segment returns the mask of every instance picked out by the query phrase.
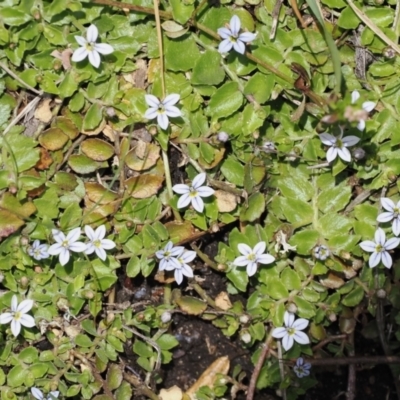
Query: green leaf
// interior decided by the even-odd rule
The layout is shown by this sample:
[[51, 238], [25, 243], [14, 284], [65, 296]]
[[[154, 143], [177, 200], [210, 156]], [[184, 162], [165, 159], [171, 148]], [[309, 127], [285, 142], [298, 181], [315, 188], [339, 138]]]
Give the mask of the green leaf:
[[1, 7], [0, 10], [0, 19], [5, 25], [14, 26], [19, 26], [24, 24], [32, 19], [32, 16], [29, 15], [18, 10], [14, 7]]
[[87, 131], [93, 130], [99, 126], [103, 118], [102, 109], [102, 108], [99, 104], [95, 103], [90, 106], [90, 107], [85, 116], [83, 122], [83, 129]]
[[166, 68], [173, 71], [187, 71], [193, 68], [197, 60], [200, 56], [200, 53], [192, 35], [185, 35], [173, 40], [165, 39], [165, 54]]
[[357, 285], [356, 286], [350, 293], [349, 293], [342, 298], [342, 304], [348, 307], [353, 307], [357, 306], [361, 302], [364, 297], [364, 292], [363, 288]]
[[125, 381], [123, 381], [120, 386], [115, 393], [116, 397], [116, 400], [124, 400], [132, 398], [132, 389], [130, 384]]
[[286, 286], [288, 290], [299, 290], [301, 287], [301, 281], [297, 272], [290, 268], [291, 267], [287, 267], [282, 271], [281, 275], [281, 279], [282, 283]]
[[208, 106], [206, 112], [207, 115], [211, 116], [214, 121], [220, 118], [229, 116], [239, 109], [243, 102], [243, 96], [238, 87], [238, 84], [235, 82], [227, 82], [217, 90], [211, 98]]
[[244, 89], [244, 94], [253, 96], [258, 103], [262, 104], [269, 100], [275, 83], [274, 75], [266, 75], [259, 72], [256, 72], [248, 81]]
[[164, 350], [169, 350], [179, 345], [179, 343], [175, 336], [168, 334], [163, 334], [158, 340], [157, 338], [157, 343], [163, 351]]
[[310, 204], [305, 202], [298, 199], [285, 198], [281, 198], [281, 206], [285, 216], [287, 220], [293, 224], [297, 227], [305, 226], [311, 223], [313, 218], [313, 209]]
[[347, 29], [356, 29], [360, 23], [361, 22], [357, 16], [352, 9], [348, 6], [343, 10], [342, 10], [339, 17], [337, 21], [337, 25], [342, 28]]
[[323, 190], [319, 195], [317, 201], [318, 208], [324, 213], [341, 211], [347, 205], [350, 200], [351, 196], [351, 190], [350, 186], [346, 183], [340, 185], [332, 187], [328, 189]]
[[110, 390], [114, 390], [118, 388], [121, 384], [123, 379], [123, 373], [121, 369], [121, 366], [117, 364], [111, 364], [108, 369], [107, 373], [106, 378], [107, 385]]
[[7, 376], [7, 385], [14, 388], [23, 386], [26, 380], [26, 378], [28, 371], [21, 365], [16, 365], [9, 370]]
[[221, 171], [225, 177], [229, 182], [238, 186], [243, 186], [244, 176], [244, 166], [237, 160], [234, 157], [230, 156], [222, 163], [221, 167]]
[[308, 301], [298, 296], [294, 297], [294, 302], [298, 308], [297, 315], [302, 318], [309, 319], [310, 319], [315, 316], [316, 312], [316, 309], [314, 305], [309, 303]]
[[142, 357], [148, 358], [153, 356], [153, 351], [151, 347], [151, 346], [140, 340], [136, 339], [133, 346], [133, 352]]
[[260, 218], [265, 209], [265, 196], [261, 193], [258, 192], [251, 195], [248, 200], [248, 207], [243, 207], [239, 218], [243, 221], [253, 222], [259, 218]]
[[241, 267], [233, 267], [226, 275], [227, 277], [233, 284], [237, 289], [243, 292], [247, 291], [246, 290], [249, 279], [245, 268]]
[[314, 230], [310, 230], [306, 229], [301, 231], [296, 232], [290, 239], [290, 244], [297, 247], [296, 252], [301, 255], [311, 255], [311, 250], [315, 247], [318, 242], [320, 235], [318, 231]]
[[24, 349], [19, 353], [18, 359], [28, 364], [32, 364], [33, 362], [38, 361], [38, 351], [36, 348], [32, 347], [28, 347]]
[[279, 299], [287, 298], [289, 295], [287, 288], [281, 280], [277, 278], [272, 278], [268, 281], [266, 293], [272, 298], [276, 300], [281, 300]]
[[223, 80], [225, 76], [225, 72], [221, 66], [221, 54], [217, 51], [208, 49], [202, 54], [197, 59], [193, 68], [191, 80], [193, 84], [198, 85], [216, 85], [220, 84]]
[[179, 0], [170, 0], [169, 3], [171, 5], [172, 9], [172, 13], [174, 20], [178, 21], [179, 23], [184, 24], [189, 20], [194, 10], [194, 2], [189, 2], [191, 1], [186, 2]]

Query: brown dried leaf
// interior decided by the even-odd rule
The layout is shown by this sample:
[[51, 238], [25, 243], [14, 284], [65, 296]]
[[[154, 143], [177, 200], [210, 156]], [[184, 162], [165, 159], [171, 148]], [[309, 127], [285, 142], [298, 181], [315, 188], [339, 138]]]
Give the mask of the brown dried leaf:
[[34, 117], [42, 122], [47, 123], [49, 123], [53, 117], [52, 112], [50, 108], [50, 104], [52, 100], [53, 99], [44, 99], [40, 104], [36, 110], [34, 114]]
[[345, 281], [343, 279], [336, 275], [331, 272], [325, 277], [326, 278], [320, 280], [320, 282], [323, 286], [331, 289], [335, 289], [339, 288], [344, 285]]
[[164, 180], [164, 178], [160, 176], [152, 174], [143, 174], [138, 176], [132, 177], [125, 181], [125, 185], [129, 194], [133, 197], [139, 199], [148, 198], [156, 194], [161, 187]]
[[207, 386], [212, 388], [217, 378], [217, 374], [221, 374], [225, 375], [229, 372], [230, 364], [229, 357], [225, 356], [219, 358], [212, 363], [202, 374], [198, 380], [186, 391], [186, 394], [189, 395], [192, 400], [196, 399], [195, 393], [203, 386]]
[[236, 196], [232, 194], [222, 190], [216, 190], [214, 194], [216, 198], [217, 202], [217, 205], [219, 212], [230, 212], [234, 210], [236, 208], [237, 204]]
[[160, 148], [155, 144], [149, 143], [139, 140], [136, 147], [128, 152], [125, 158], [125, 162], [127, 166], [131, 169], [135, 171], [142, 171], [150, 168], [154, 166], [157, 162], [160, 157]]
[[39, 160], [35, 166], [36, 169], [40, 170], [44, 170], [48, 169], [51, 164], [53, 163], [53, 159], [51, 158], [50, 154], [47, 150], [43, 148], [39, 148], [40, 155], [40, 159]]
[[66, 70], [70, 69], [71, 68], [71, 64], [70, 60], [73, 53], [73, 52], [69, 47], [61, 52], [57, 51], [59, 50], [55, 50], [50, 54], [54, 57], [62, 61], [63, 68]]
[[217, 307], [224, 311], [226, 311], [232, 308], [232, 303], [231, 303], [229, 298], [228, 293], [224, 292], [220, 292], [216, 297], [215, 299], [215, 303]]
[[115, 140], [115, 136], [114, 131], [111, 126], [107, 125], [106, 125], [103, 131], [103, 133], [110, 141], [114, 142]]

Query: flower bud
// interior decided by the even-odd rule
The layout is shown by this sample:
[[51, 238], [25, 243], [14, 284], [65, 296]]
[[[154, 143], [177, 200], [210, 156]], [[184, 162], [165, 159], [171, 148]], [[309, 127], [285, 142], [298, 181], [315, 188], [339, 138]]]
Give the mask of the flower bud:
[[295, 303], [289, 303], [287, 307], [287, 311], [294, 314], [297, 312], [298, 308]]
[[170, 322], [172, 317], [171, 313], [168, 311], [164, 311], [161, 316], [160, 318], [162, 323], [166, 324]]
[[250, 333], [246, 330], [242, 330], [239, 335], [240, 335], [240, 339], [246, 344], [248, 344], [250, 343], [252, 339]]
[[326, 260], [330, 255], [330, 251], [327, 246], [323, 245], [319, 245], [314, 248], [313, 253], [315, 258], [322, 261]]
[[112, 107], [107, 107], [106, 110], [106, 115], [110, 118], [111, 118], [115, 117], [116, 113], [114, 108]]
[[25, 276], [23, 276], [22, 278], [21, 276], [20, 283], [21, 288], [25, 289], [28, 285], [29, 283], [29, 279]]
[[270, 141], [266, 141], [262, 144], [261, 149], [261, 150], [267, 153], [274, 153], [276, 152], [276, 148], [273, 142]]
[[225, 143], [226, 142], [229, 140], [229, 136], [226, 132], [222, 131], [217, 134], [217, 139], [221, 142]]
[[382, 299], [386, 298], [387, 294], [385, 290], [383, 289], [379, 289], [376, 293], [377, 297], [381, 299]]
[[115, 314], [111, 312], [112, 313], [108, 313], [106, 319], [106, 324], [110, 325], [115, 319]]
[[387, 171], [386, 175], [388, 179], [391, 183], [395, 183], [397, 180], [397, 176], [392, 170], [388, 170], [390, 171]]
[[21, 246], [25, 246], [29, 244], [29, 239], [27, 237], [23, 236], [21, 236], [20, 241]]
[[328, 318], [331, 322], [335, 322], [337, 319], [337, 317], [335, 313], [332, 312], [328, 314]]
[[354, 149], [353, 148], [352, 154], [353, 152], [353, 158], [356, 160], [360, 160], [364, 158], [365, 158], [366, 153], [365, 150], [359, 147]]
[[382, 53], [384, 57], [388, 59], [392, 59], [395, 58], [396, 54], [396, 53], [392, 47], [388, 46], [384, 48]]
[[248, 315], [244, 314], [240, 316], [239, 319], [240, 323], [245, 325], [246, 324], [249, 322], [250, 318]]

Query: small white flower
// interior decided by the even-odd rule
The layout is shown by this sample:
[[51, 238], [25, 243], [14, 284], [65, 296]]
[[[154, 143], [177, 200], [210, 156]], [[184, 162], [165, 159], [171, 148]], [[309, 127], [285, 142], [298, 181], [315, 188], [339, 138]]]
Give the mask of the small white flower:
[[155, 253], [156, 257], [161, 260], [159, 266], [159, 271], [165, 270], [171, 265], [173, 266], [172, 269], [180, 267], [180, 264], [176, 257], [181, 255], [184, 250], [184, 246], [173, 246], [173, 244], [170, 240], [166, 245], [163, 250], [160, 250]]
[[381, 261], [386, 268], [390, 269], [392, 265], [392, 259], [388, 251], [393, 249], [397, 247], [400, 243], [400, 238], [391, 238], [386, 241], [386, 237], [384, 231], [380, 228], [378, 228], [375, 233], [375, 242], [371, 241], [364, 241], [359, 244], [363, 250], [368, 252], [372, 252], [369, 260], [369, 264], [370, 268], [376, 267]]
[[33, 387], [31, 389], [32, 396], [33, 395], [36, 399], [41, 400], [52, 400], [57, 399], [59, 395], [59, 391], [53, 391], [49, 393], [48, 397], [45, 397], [40, 389]]
[[258, 263], [265, 264], [269, 264], [275, 261], [275, 258], [269, 254], [264, 254], [266, 247], [266, 243], [263, 241], [256, 244], [253, 250], [246, 244], [242, 243], [238, 244], [238, 249], [242, 256], [237, 257], [234, 261], [234, 265], [242, 267], [246, 266], [246, 271], [248, 276], [252, 276], [256, 273], [257, 269]]
[[88, 246], [84, 252], [89, 255], [95, 252], [100, 259], [104, 261], [107, 256], [105, 250], [109, 250], [115, 248], [116, 244], [112, 240], [108, 239], [104, 239], [106, 233], [106, 229], [104, 225], [99, 226], [95, 231], [88, 225], [84, 228], [86, 234], [90, 241], [90, 242], [86, 244]]
[[318, 245], [320, 246], [316, 246], [313, 251], [314, 255], [315, 258], [320, 260], [323, 261], [327, 259], [330, 255], [330, 251], [327, 246], [323, 245]]
[[33, 300], [23, 300], [19, 305], [17, 295], [13, 295], [11, 302], [11, 312], [8, 312], [0, 314], [0, 324], [6, 324], [11, 323], [11, 330], [14, 336], [17, 337], [21, 330], [21, 325], [30, 328], [35, 326], [35, 320], [31, 315], [27, 315], [27, 312], [30, 311], [34, 304]]
[[206, 173], [200, 173], [194, 178], [192, 182], [192, 187], [184, 184], [177, 184], [172, 187], [173, 191], [177, 193], [182, 195], [179, 199], [177, 205], [178, 208], [183, 208], [187, 206], [191, 203], [195, 210], [202, 214], [204, 207], [204, 203], [201, 197], [208, 197], [214, 194], [214, 190], [206, 186], [202, 186], [206, 179]]
[[28, 254], [36, 260], [38, 260], [45, 259], [49, 257], [48, 249], [48, 245], [46, 244], [40, 244], [40, 240], [35, 240], [32, 245], [32, 246], [28, 248]]
[[303, 332], [300, 332], [308, 326], [309, 322], [308, 320], [301, 318], [295, 319], [295, 315], [285, 310], [284, 319], [284, 327], [275, 328], [272, 333], [272, 336], [275, 338], [282, 339], [282, 344], [283, 348], [287, 351], [292, 347], [295, 341], [300, 344], [309, 344], [310, 341], [307, 335]]
[[173, 263], [169, 263], [165, 268], [168, 272], [174, 270], [174, 275], [175, 281], [180, 285], [183, 280], [183, 276], [190, 277], [188, 278], [193, 278], [193, 272], [192, 268], [187, 264], [192, 261], [193, 261], [196, 256], [196, 252], [194, 251], [183, 250], [180, 255], [177, 256], [178, 266]]
[[218, 141], [225, 143], [226, 142], [229, 140], [229, 136], [228, 133], [227, 133], [223, 131], [222, 131], [218, 133], [217, 136]]
[[229, 24], [229, 28], [226, 27], [220, 28], [217, 31], [220, 37], [223, 39], [219, 45], [218, 50], [220, 53], [224, 53], [229, 52], [232, 48], [236, 51], [241, 54], [245, 54], [245, 43], [251, 42], [256, 38], [256, 34], [248, 32], [244, 32], [239, 34], [241, 26], [241, 22], [238, 16], [234, 15], [231, 19]]
[[178, 108], [174, 106], [180, 99], [180, 95], [176, 94], [171, 94], [165, 97], [164, 101], [161, 101], [153, 95], [146, 94], [145, 97], [146, 102], [150, 108], [145, 112], [144, 117], [149, 120], [157, 118], [157, 122], [160, 127], [165, 130], [168, 128], [169, 122], [168, 117], [180, 117], [182, 114]]
[[343, 133], [343, 129], [339, 137], [336, 137], [330, 134], [326, 133], [322, 133], [320, 136], [322, 143], [330, 147], [327, 152], [327, 161], [330, 162], [334, 160], [338, 155], [343, 160], [347, 162], [351, 162], [351, 155], [347, 147], [353, 146], [359, 142], [360, 138], [353, 136], [347, 136], [342, 139]]
[[377, 222], [388, 222], [393, 220], [392, 225], [392, 230], [395, 235], [399, 237], [400, 231], [400, 200], [396, 205], [391, 199], [387, 198], [381, 198], [381, 202], [382, 206], [388, 212], [384, 212], [377, 216]]
[[77, 252], [84, 252], [87, 247], [84, 243], [78, 241], [81, 234], [81, 228], [75, 228], [69, 232], [66, 237], [60, 230], [52, 229], [53, 237], [57, 243], [54, 244], [49, 247], [48, 252], [51, 255], [59, 255], [59, 260], [62, 266], [63, 265], [67, 264], [70, 258], [70, 251]]
[[300, 357], [296, 360], [296, 364], [293, 368], [294, 371], [298, 378], [302, 378], [310, 375], [311, 364], [309, 363], [305, 363], [303, 358], [301, 357]]
[[87, 30], [86, 38], [79, 36], [75, 36], [76, 40], [81, 47], [74, 51], [72, 58], [72, 61], [77, 62], [84, 60], [87, 56], [89, 58], [89, 62], [97, 69], [100, 65], [101, 59], [100, 54], [106, 55], [111, 54], [114, 50], [112, 46], [108, 44], [104, 43], [96, 43], [98, 36], [98, 30], [96, 26], [92, 24]]
[[[366, 121], [368, 117], [368, 113], [369, 113], [375, 108], [376, 104], [376, 103], [371, 101], [367, 101], [362, 103], [362, 108], [364, 112], [358, 113], [355, 114], [355, 118], [359, 121], [358, 122], [357, 128], [362, 132], [365, 128], [365, 121]], [[360, 97], [359, 91], [355, 90], [354, 90], [351, 95], [351, 103], [353, 104], [357, 102]]]

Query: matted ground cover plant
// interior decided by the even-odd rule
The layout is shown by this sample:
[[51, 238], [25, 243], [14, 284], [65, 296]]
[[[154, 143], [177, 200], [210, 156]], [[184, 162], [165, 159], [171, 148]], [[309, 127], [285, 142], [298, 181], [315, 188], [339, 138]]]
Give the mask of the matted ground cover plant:
[[[259, 0], [133, 0], [124, 2], [107, 0], [2, 0], [0, 7], [0, 399], [149, 399], [176, 400], [247, 399], [327, 399], [326, 383], [338, 369], [345, 374], [333, 389], [332, 398], [400, 398], [399, 369], [400, 245], [400, 175], [399, 59], [400, 7], [395, 1], [306, 0], [302, 2]], [[365, 369], [382, 363], [386, 369], [367, 395], [357, 380]]]

